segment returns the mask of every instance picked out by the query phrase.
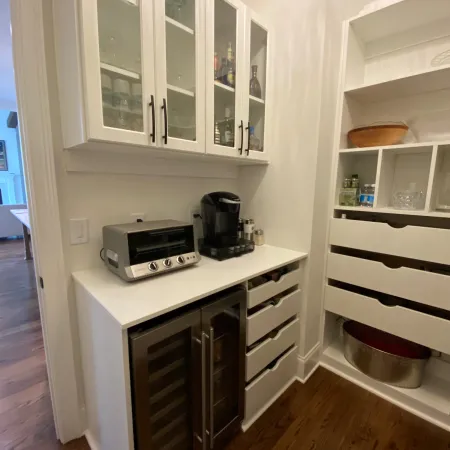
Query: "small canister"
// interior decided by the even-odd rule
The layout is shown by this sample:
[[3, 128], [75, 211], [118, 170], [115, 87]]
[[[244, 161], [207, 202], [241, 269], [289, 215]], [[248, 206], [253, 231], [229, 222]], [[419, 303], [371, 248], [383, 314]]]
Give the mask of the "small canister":
[[265, 243], [264, 233], [262, 229], [258, 229], [254, 231], [254, 241], [255, 245], [260, 246], [264, 245]]
[[252, 219], [245, 219], [244, 224], [244, 237], [246, 240], [253, 241], [254, 224], [254, 220]]
[[346, 188], [351, 188], [352, 186], [352, 179], [350, 178], [345, 178], [344, 180], [343, 187]]

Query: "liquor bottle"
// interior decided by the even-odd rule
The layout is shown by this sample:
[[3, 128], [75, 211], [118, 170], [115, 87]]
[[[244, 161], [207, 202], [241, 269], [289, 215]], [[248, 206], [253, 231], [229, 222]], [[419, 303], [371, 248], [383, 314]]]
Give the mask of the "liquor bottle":
[[231, 117], [230, 119], [231, 113], [230, 108], [225, 108], [225, 114], [224, 141], [224, 145], [232, 147], [234, 146], [234, 132]]
[[257, 70], [258, 66], [256, 65], [252, 65], [252, 77], [250, 81], [250, 95], [259, 98], [261, 98], [261, 87], [259, 82], [257, 78]]
[[217, 52], [215, 52], [214, 55], [214, 79], [217, 80], [218, 78], [220, 68], [219, 63], [219, 58]]
[[221, 143], [221, 135], [218, 121], [215, 122], [214, 135], [214, 144], [216, 144], [220, 145]]
[[227, 78], [227, 72], [228, 74], [227, 65], [227, 59], [224, 57], [223, 56], [221, 63], [221, 65], [218, 77], [218, 81], [219, 81], [224, 84], [226, 84]]
[[232, 48], [232, 43], [230, 42], [228, 43], [227, 56], [227, 84], [231, 86], [234, 86], [235, 82], [235, 65], [234, 56]]

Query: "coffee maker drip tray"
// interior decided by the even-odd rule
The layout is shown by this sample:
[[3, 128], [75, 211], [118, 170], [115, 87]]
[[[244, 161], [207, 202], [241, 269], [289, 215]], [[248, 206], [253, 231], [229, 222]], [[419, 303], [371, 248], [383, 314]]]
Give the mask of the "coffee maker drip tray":
[[250, 253], [254, 251], [255, 246], [254, 242], [249, 240], [243, 239], [238, 239], [236, 244], [231, 246], [219, 247], [206, 243], [204, 239], [199, 239], [199, 250], [200, 254], [220, 261]]

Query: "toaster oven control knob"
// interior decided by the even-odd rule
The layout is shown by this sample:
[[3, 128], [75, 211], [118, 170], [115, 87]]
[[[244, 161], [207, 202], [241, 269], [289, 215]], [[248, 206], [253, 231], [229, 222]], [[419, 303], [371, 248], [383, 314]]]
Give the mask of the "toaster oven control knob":
[[185, 258], [182, 256], [178, 256], [177, 258], [177, 262], [181, 265], [185, 263]]
[[169, 259], [165, 259], [163, 262], [163, 264], [166, 268], [170, 268], [172, 266], [172, 262], [171, 259], [167, 258]]
[[155, 272], [158, 270], [158, 264], [156, 262], [153, 262], [149, 263], [148, 267], [150, 271]]

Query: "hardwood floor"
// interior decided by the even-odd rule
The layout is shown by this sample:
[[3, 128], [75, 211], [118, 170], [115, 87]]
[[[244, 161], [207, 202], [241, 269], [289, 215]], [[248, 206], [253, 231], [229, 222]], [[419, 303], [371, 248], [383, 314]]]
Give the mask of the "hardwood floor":
[[[420, 450], [450, 450], [450, 434], [406, 412], [324, 369], [319, 369], [305, 385], [296, 382], [247, 432], [236, 437], [226, 450]], [[23, 242], [19, 241], [0, 242], [0, 450], [90, 450], [84, 438], [63, 446], [57, 442], [53, 422], [47, 379], [39, 314], [32, 263], [24, 260]]]

